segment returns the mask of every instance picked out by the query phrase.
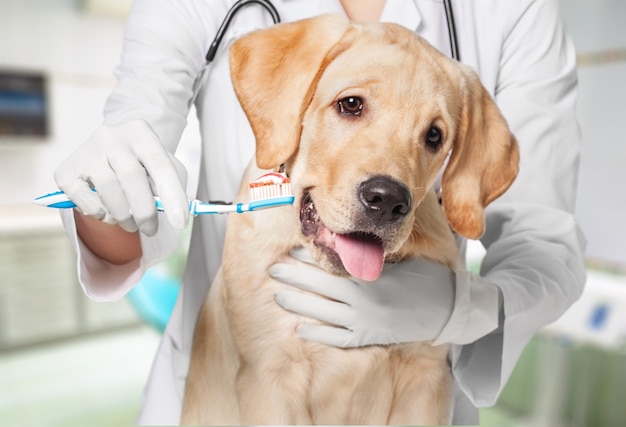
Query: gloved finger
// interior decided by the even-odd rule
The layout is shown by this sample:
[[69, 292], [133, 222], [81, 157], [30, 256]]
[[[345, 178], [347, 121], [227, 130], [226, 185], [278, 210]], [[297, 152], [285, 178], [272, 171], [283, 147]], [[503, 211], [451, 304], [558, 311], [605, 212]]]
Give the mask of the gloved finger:
[[129, 232], [133, 232], [137, 231], [137, 226], [131, 214], [128, 201], [117, 179], [113, 176], [108, 179], [97, 179], [93, 181], [100, 197], [107, 210], [109, 217], [124, 230]]
[[130, 179], [124, 186], [124, 190], [127, 197], [132, 215], [137, 226], [140, 232], [148, 236], [152, 236], [156, 234], [158, 227], [158, 212], [156, 208], [154, 197], [147, 180], [145, 170], [137, 171], [137, 175], [141, 175], [143, 179], [134, 180]]
[[174, 166], [179, 177], [179, 181], [182, 185], [185, 189], [187, 185], [188, 175], [187, 170], [184, 164], [170, 152], [166, 152], [170, 158], [170, 160]]
[[350, 290], [356, 285], [349, 279], [332, 275], [316, 266], [307, 264], [278, 263], [271, 266], [269, 270], [270, 276], [283, 283], [338, 301], [346, 303], [350, 303]]
[[119, 185], [125, 196], [127, 203], [129, 212], [132, 217], [135, 227], [148, 236], [152, 236], [156, 233], [158, 226], [157, 212], [152, 191], [150, 187], [146, 171], [143, 166], [139, 163], [132, 152], [124, 149], [119, 150], [115, 149], [110, 155], [109, 162], [116, 175]]
[[312, 295], [299, 292], [287, 291], [280, 291], [275, 296], [275, 301], [286, 310], [300, 315], [326, 323], [347, 328], [353, 324], [353, 310], [345, 304], [329, 300]]
[[305, 247], [298, 247], [290, 250], [289, 255], [298, 260], [311, 265], [318, 265], [311, 255], [309, 249]]
[[98, 195], [91, 190], [91, 185], [87, 177], [81, 176], [81, 172], [74, 167], [72, 157], [68, 157], [54, 171], [53, 176], [58, 188], [65, 192], [66, 196], [76, 205], [78, 210], [82, 213], [100, 220], [105, 216], [107, 212]]
[[176, 229], [183, 229], [187, 224], [189, 217], [189, 204], [185, 189], [178, 172], [172, 161], [168, 152], [160, 143], [157, 138], [156, 143], [144, 145], [138, 154], [139, 160], [143, 165], [155, 185], [157, 194], [161, 199], [168, 220]]
[[327, 345], [340, 348], [349, 348], [356, 347], [359, 345], [354, 340], [354, 333], [347, 329], [323, 325], [318, 325], [304, 324], [299, 327], [296, 332], [298, 336], [309, 341], [316, 342]]
[[76, 206], [77, 208], [82, 214], [87, 215], [99, 220], [103, 220], [107, 214], [107, 211], [98, 194], [93, 191], [89, 183], [81, 179], [76, 179], [69, 185], [56, 183], [57, 185]]
[[[187, 184], [187, 180], [188, 176], [186, 168], [183, 163], [179, 160], [173, 155], [167, 151], [167, 155], [168, 155], [178, 174], [181, 185], [186, 188]], [[157, 187], [155, 183], [152, 178], [148, 175], [148, 180], [153, 194], [158, 194]]]

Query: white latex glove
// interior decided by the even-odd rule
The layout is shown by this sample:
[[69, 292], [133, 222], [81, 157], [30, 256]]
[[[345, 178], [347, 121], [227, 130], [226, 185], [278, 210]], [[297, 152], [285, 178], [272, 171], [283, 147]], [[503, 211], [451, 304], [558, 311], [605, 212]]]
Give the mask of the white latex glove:
[[326, 325], [301, 325], [297, 332], [302, 338], [342, 348], [370, 345], [380, 345], [421, 341], [431, 341], [438, 337], [452, 314], [455, 296], [454, 273], [446, 267], [423, 259], [412, 260], [386, 265], [380, 277], [374, 282], [368, 282], [353, 278], [336, 277], [316, 266], [307, 249], [296, 249], [290, 254], [302, 262], [292, 263], [277, 263], [270, 268], [270, 275], [279, 281], [313, 293], [309, 294], [295, 291], [279, 291], [275, 298], [278, 304], [287, 310], [326, 323]]
[[[138, 120], [117, 125], [103, 125], [97, 129], [91, 137], [56, 168], [54, 175], [57, 185], [74, 203], [82, 213], [111, 224], [118, 224], [126, 231], [133, 232], [138, 230], [149, 236], [155, 235], [158, 226], [157, 213], [153, 195], [160, 196], [169, 222], [178, 229], [184, 228], [189, 218], [188, 198], [185, 191], [187, 175], [184, 166], [164, 148], [159, 139], [146, 122]], [[93, 192], [90, 188], [96, 188], [97, 192]]]

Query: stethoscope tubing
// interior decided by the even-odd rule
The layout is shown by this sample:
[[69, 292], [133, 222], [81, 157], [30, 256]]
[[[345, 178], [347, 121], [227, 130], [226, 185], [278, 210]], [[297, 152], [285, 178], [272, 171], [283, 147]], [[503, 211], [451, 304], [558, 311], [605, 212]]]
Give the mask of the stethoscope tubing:
[[454, 19], [453, 11], [451, 5], [450, 0], [444, 0], [443, 2], [445, 11], [448, 30], [449, 39], [451, 52], [451, 57], [456, 60], [460, 62], [460, 56], [458, 48], [458, 43], [456, 31], [456, 27]]
[[218, 49], [232, 19], [240, 9], [250, 4], [256, 3], [266, 9], [272, 17], [274, 24], [277, 24], [281, 22], [278, 12], [270, 0], [238, 0], [228, 11], [218, 30], [214, 39], [210, 46], [205, 58], [207, 64], [213, 61]]

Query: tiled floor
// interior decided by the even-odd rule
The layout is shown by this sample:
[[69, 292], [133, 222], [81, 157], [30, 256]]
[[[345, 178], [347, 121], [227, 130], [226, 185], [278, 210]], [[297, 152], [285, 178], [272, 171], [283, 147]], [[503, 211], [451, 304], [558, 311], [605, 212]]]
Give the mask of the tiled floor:
[[129, 329], [23, 350], [0, 354], [0, 424], [4, 427], [35, 427], [110, 426], [121, 427], [133, 425], [143, 389], [159, 339], [158, 333], [146, 326]]

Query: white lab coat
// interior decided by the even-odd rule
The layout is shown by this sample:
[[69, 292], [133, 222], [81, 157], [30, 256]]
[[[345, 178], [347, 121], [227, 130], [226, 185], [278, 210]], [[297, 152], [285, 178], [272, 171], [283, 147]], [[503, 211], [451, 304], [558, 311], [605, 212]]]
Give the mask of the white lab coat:
[[[470, 344], [453, 346], [451, 361], [457, 385], [457, 399], [454, 418], [456, 424], [477, 424], [477, 406], [493, 405], [525, 345], [537, 329], [559, 317], [580, 294], [586, 278], [582, 257], [584, 241], [573, 216], [580, 145], [579, 130], [574, 115], [576, 95], [575, 53], [560, 19], [558, 0], [478, 1], [452, 1], [462, 61], [474, 68], [501, 108], [521, 146], [521, 173], [509, 192], [487, 210], [487, 234], [481, 239], [487, 250], [480, 275], [469, 276], [475, 284], [497, 285], [503, 294], [503, 307], [498, 330]], [[144, 118], [171, 152], [175, 150], [186, 122], [194, 80], [203, 65], [203, 59], [216, 30], [234, 0], [136, 0], [128, 21], [122, 62], [116, 72], [120, 82], [105, 105], [105, 122], [110, 124]], [[197, 197], [204, 200], [233, 200], [242, 172], [254, 151], [253, 135], [234, 95], [229, 78], [226, 48], [231, 41], [251, 30], [271, 26], [271, 18], [260, 6], [248, 6], [234, 19], [218, 55], [208, 71], [196, 103], [203, 140], [200, 177]], [[138, 420], [139, 424], [173, 424], [178, 422], [195, 318], [219, 264], [226, 217], [222, 216], [202, 216], [194, 219], [189, 259], [180, 295], [156, 356]], [[158, 235], [151, 238], [142, 236], [143, 259], [125, 266], [112, 266], [96, 258], [77, 240], [72, 215], [64, 214], [64, 222], [79, 255], [79, 276], [86, 293], [95, 300], [114, 300], [122, 297], [141, 277], [146, 268], [167, 257], [178, 243], [177, 234], [161, 216]], [[433, 0], [390, 0], [383, 11], [382, 21], [394, 21], [417, 32], [446, 54], [450, 52], [443, 3]], [[454, 313], [442, 335], [455, 343], [464, 343], [482, 323], [498, 320], [471, 315], [473, 304], [469, 282], [458, 283]], [[284, 22], [342, 9], [338, 0], [273, 0]]]

